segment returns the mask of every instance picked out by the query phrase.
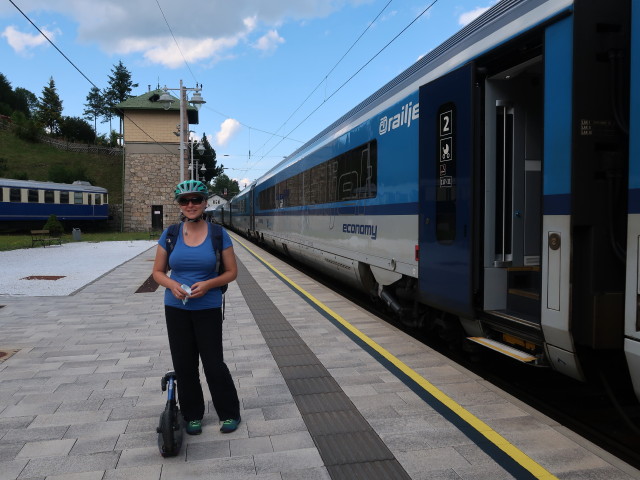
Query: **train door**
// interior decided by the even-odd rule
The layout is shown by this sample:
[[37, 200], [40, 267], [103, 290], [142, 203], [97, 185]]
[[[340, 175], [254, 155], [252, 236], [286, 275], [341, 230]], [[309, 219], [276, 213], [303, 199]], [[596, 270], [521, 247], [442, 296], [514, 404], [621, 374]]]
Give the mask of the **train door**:
[[543, 102], [542, 57], [538, 56], [489, 74], [484, 82], [485, 144], [484, 252], [483, 271], [484, 282], [483, 299], [484, 308], [496, 324], [517, 322], [521, 329], [528, 330], [535, 337], [540, 337], [541, 257], [543, 122]]
[[[629, 369], [636, 395], [640, 398], [640, 36], [636, 35], [632, 37], [631, 52], [630, 112], [629, 141], [629, 187], [628, 210], [627, 264], [625, 307], [625, 333], [624, 348]], [[632, 32], [640, 32], [640, 6], [636, 2], [632, 7]]]
[[328, 197], [328, 202], [332, 203], [329, 216], [329, 228], [333, 230], [335, 223], [335, 218], [338, 213], [338, 208], [336, 204], [339, 198], [338, 191], [338, 160], [333, 161], [328, 163], [326, 168], [327, 168]]
[[152, 205], [151, 210], [151, 226], [152, 230], [163, 231], [163, 205]]
[[476, 109], [475, 65], [468, 64], [420, 88], [419, 165], [420, 184], [419, 189], [419, 283], [422, 300], [436, 308], [456, 313], [462, 317], [474, 318], [473, 294], [473, 232], [475, 228], [473, 208], [474, 150], [476, 143], [474, 129]]
[[255, 183], [250, 186], [250, 191], [248, 196], [249, 206], [248, 210], [249, 218], [249, 228], [250, 232], [255, 233], [255, 209], [254, 211], [255, 206], [254, 195]]

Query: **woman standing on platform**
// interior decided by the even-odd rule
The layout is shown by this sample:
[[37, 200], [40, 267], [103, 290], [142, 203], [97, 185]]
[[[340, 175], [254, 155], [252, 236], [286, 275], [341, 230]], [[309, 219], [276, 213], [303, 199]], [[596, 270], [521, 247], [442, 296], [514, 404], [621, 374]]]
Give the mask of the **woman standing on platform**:
[[[227, 232], [222, 228], [222, 259], [225, 271], [218, 276], [216, 272], [216, 258], [208, 222], [203, 218], [209, 189], [200, 181], [188, 180], [176, 185], [175, 198], [179, 205], [183, 219], [169, 256], [167, 246], [167, 237], [169, 229], [165, 229], [159, 240], [153, 270], [153, 278], [160, 285], [166, 288], [164, 300], [166, 321], [172, 360], [179, 386], [178, 391], [180, 407], [187, 426], [187, 433], [193, 435], [200, 434], [202, 430], [201, 424], [205, 409], [203, 393], [199, 375], [199, 359], [201, 359], [215, 410], [222, 425], [219, 431], [226, 433], [236, 431], [241, 420], [238, 397], [234, 382], [223, 357], [222, 328], [222, 293], [219, 287], [234, 281], [237, 276], [237, 265], [231, 240]], [[171, 268], [170, 277], [166, 272]]]

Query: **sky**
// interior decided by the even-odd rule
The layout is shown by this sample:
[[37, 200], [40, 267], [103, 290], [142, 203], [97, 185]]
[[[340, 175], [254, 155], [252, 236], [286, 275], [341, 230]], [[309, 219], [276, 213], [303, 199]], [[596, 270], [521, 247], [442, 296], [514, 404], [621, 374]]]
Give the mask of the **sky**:
[[[199, 113], [199, 125], [189, 125], [197, 139], [206, 134], [228, 176], [239, 181], [241, 188], [258, 177], [496, 3], [495, 0], [176, 0], [1, 0], [0, 5], [0, 69], [14, 89], [21, 86], [38, 96], [53, 77], [66, 116], [83, 117], [88, 93], [93, 85], [104, 90], [115, 66], [121, 61], [139, 86], [131, 92], [135, 97], [155, 88], [179, 89], [181, 79], [187, 89], [202, 85], [201, 95], [206, 101]], [[109, 123], [98, 123], [98, 133], [109, 133]], [[51, 42], [46, 39], [30, 22], [36, 25]], [[118, 131], [117, 119], [110, 126]]]

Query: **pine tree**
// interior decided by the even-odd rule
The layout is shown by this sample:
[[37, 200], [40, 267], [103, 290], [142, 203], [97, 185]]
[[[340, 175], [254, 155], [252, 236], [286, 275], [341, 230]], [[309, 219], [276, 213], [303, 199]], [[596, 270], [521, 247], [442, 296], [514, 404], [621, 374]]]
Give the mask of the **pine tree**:
[[99, 88], [93, 86], [90, 91], [86, 98], [85, 109], [83, 113], [85, 118], [89, 120], [93, 119], [94, 123], [94, 131], [97, 136], [97, 118], [102, 115], [105, 108], [105, 100]]
[[[108, 76], [108, 88], [104, 91], [104, 95], [106, 106], [105, 111], [107, 111], [106, 117], [110, 120], [114, 114], [113, 107], [131, 97], [131, 92], [133, 88], [138, 88], [138, 83], [132, 83], [131, 74], [121, 61], [111, 70], [112, 74]], [[120, 137], [122, 134], [122, 122], [120, 122]]]
[[199, 165], [204, 165], [206, 169], [204, 176], [205, 176], [205, 183], [210, 182], [215, 177], [216, 177], [224, 172], [223, 166], [218, 167], [216, 159], [217, 155], [215, 149], [211, 146], [205, 133], [204, 132], [200, 142], [204, 147], [204, 152], [201, 154], [194, 148], [194, 161], [198, 161]]
[[44, 87], [39, 102], [37, 115], [39, 119], [48, 130], [50, 134], [55, 135], [59, 132], [59, 125], [62, 118], [62, 101], [58, 95], [53, 77], [50, 77], [49, 85]]

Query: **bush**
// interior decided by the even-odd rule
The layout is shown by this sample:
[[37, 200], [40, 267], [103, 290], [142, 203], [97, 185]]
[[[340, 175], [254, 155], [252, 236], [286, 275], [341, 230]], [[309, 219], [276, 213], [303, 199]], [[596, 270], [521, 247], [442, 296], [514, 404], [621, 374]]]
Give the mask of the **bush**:
[[41, 127], [32, 119], [28, 119], [22, 112], [16, 111], [12, 116], [12, 129], [14, 134], [20, 139], [34, 143], [38, 141], [38, 137], [41, 133]]
[[49, 230], [50, 235], [56, 237], [61, 236], [64, 230], [62, 223], [57, 219], [56, 215], [51, 214], [49, 217], [43, 228], [45, 230]]

